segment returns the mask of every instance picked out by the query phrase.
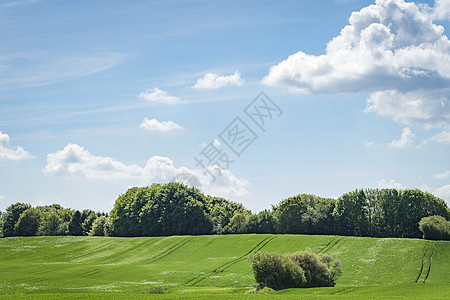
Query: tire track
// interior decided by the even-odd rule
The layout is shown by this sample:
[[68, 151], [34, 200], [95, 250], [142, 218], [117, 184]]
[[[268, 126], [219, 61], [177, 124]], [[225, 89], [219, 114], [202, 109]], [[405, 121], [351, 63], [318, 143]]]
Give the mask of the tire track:
[[336, 246], [343, 238], [344, 237], [335, 237], [324, 246], [319, 252], [320, 253], [325, 253], [327, 252]]
[[417, 279], [416, 278], [415, 283], [417, 283], [420, 278], [422, 274], [423, 269], [424, 267], [425, 259], [430, 243], [428, 242], [426, 243], [424, 248], [425, 248], [422, 258], [422, 263]]
[[224, 272], [224, 271], [237, 263], [238, 263], [246, 259], [249, 255], [257, 252], [261, 250], [270, 242], [278, 236], [273, 235], [275, 236], [270, 236], [266, 238], [261, 241], [246, 253], [238, 258], [223, 264], [212, 271], [195, 277], [186, 282], [185, 285], [189, 285], [193, 286], [197, 284], [212, 275]]
[[431, 270], [432, 260], [434, 252], [436, 247], [436, 243], [434, 243], [432, 252], [431, 253], [429, 261], [429, 266], [425, 279], [424, 278], [423, 283], [425, 283], [428, 278], [429, 275]]
[[169, 248], [145, 261], [145, 263], [151, 263], [159, 260], [169, 255], [180, 248], [186, 244], [191, 240], [189, 239], [191, 238], [187, 237], [169, 247]]

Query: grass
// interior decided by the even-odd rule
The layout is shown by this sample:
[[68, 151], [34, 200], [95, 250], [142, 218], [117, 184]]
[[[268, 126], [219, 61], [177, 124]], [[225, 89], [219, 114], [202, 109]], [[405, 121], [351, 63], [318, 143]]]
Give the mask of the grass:
[[[412, 239], [387, 239], [329, 236], [285, 235], [229, 235], [225, 236], [183, 236], [140, 238], [76, 237], [41, 237], [0, 239], [0, 298], [35, 299], [81, 299], [90, 298], [101, 299], [182, 298], [284, 298], [371, 298], [375, 297], [432, 298], [446, 298], [450, 293], [450, 242]], [[288, 289], [268, 295], [244, 294], [255, 286], [248, 256], [257, 251], [269, 251], [281, 253], [291, 253], [303, 250], [326, 253], [341, 260], [343, 273], [334, 288]], [[429, 268], [431, 253], [433, 253], [431, 269]]]

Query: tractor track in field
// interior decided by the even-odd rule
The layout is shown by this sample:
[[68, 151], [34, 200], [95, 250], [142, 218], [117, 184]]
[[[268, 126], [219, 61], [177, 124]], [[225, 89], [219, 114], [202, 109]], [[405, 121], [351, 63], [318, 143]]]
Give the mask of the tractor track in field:
[[151, 258], [145, 261], [145, 263], [151, 263], [157, 261], [161, 259], [177, 250], [186, 244], [190, 241], [190, 238], [185, 238], [178, 242], [177, 242], [171, 246], [167, 249]]
[[432, 262], [433, 257], [436, 246], [436, 243], [434, 243], [432, 252], [431, 253], [429, 261], [429, 265], [427, 273], [425, 279], [424, 278], [423, 283], [425, 283], [428, 278], [429, 275], [431, 270]]
[[[419, 282], [420, 279], [424, 273], [423, 273], [425, 266], [426, 261], [428, 261], [428, 268], [425, 277], [422, 282], [425, 283], [430, 273], [431, 269], [432, 260], [436, 246], [436, 243], [428, 242], [427, 242], [424, 248], [424, 252], [422, 258], [422, 262], [417, 279], [416, 278], [415, 283]], [[427, 255], [429, 255], [429, 257], [427, 260]]]
[[195, 277], [186, 282], [185, 285], [189, 285], [193, 286], [197, 284], [212, 275], [224, 272], [224, 271], [237, 263], [238, 263], [244, 260], [250, 255], [254, 253], [258, 252], [263, 249], [266, 245], [277, 237], [277, 236], [273, 235], [275, 236], [270, 236], [262, 240], [245, 254], [235, 259], [225, 263], [210, 272]]
[[329, 241], [322, 249], [317, 252], [321, 253], [325, 253], [327, 252], [336, 246], [343, 238], [338, 236]]

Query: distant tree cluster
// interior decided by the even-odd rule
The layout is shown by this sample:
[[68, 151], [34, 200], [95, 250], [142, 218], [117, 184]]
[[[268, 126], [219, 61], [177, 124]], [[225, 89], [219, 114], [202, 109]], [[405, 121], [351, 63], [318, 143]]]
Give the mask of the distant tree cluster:
[[1, 233], [4, 237], [19, 236], [35, 236], [39, 235], [44, 236], [71, 235], [75, 236], [88, 235], [94, 235], [94, 227], [97, 220], [102, 217], [106, 218], [106, 215], [95, 212], [91, 210], [76, 211], [64, 208], [57, 204], [46, 206], [31, 207], [30, 205], [22, 203], [17, 203], [9, 206], [6, 210], [6, 212], [1, 214]]
[[[176, 183], [156, 184], [149, 187], [132, 188], [118, 198], [110, 214], [98, 213], [91, 210], [75, 211], [56, 205], [32, 207], [27, 204], [20, 203], [12, 204], [0, 217], [1, 236], [66, 235], [121, 236], [156, 236], [181, 235], [256, 233], [311, 234], [320, 234], [381, 237], [404, 237], [421, 238], [423, 230], [419, 229], [419, 222], [424, 217], [439, 216], [448, 222], [450, 215], [450, 211], [444, 201], [428, 193], [417, 190], [375, 189], [357, 190], [343, 195], [337, 199], [330, 199], [304, 194], [292, 197], [282, 201], [268, 210], [253, 214], [241, 204], [217, 197], [207, 196], [195, 188]], [[429, 231], [428, 222], [421, 227]]]

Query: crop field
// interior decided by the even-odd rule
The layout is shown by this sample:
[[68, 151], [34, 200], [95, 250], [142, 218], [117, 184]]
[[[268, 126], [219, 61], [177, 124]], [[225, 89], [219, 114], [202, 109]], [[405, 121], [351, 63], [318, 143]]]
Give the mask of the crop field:
[[[445, 299], [450, 293], [450, 242], [413, 239], [388, 239], [330, 236], [284, 235], [213, 235], [209, 236], [181, 236], [138, 238], [84, 237], [40, 237], [0, 239], [0, 298], [39, 299], [57, 298], [136, 299], [149, 297], [172, 298], [228, 298], [283, 297], [352, 298], [399, 297], [423, 299], [432, 297]], [[304, 250], [329, 254], [341, 260], [343, 273], [337, 281], [336, 287], [328, 288], [293, 289], [279, 291], [269, 295], [249, 294], [255, 284], [248, 256], [258, 251], [268, 251], [280, 253], [291, 253]], [[154, 295], [160, 291], [165, 293], [161, 295]]]

